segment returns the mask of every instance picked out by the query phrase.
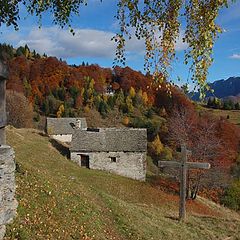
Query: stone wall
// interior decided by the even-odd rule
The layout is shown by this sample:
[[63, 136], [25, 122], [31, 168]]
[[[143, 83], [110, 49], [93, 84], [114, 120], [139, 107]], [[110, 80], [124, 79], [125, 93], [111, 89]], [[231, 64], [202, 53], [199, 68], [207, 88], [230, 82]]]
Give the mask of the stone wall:
[[15, 180], [15, 169], [14, 152], [12, 148], [8, 146], [4, 145], [0, 145], [0, 240], [3, 239], [5, 233], [6, 225], [12, 221], [16, 214], [17, 205], [18, 205], [16, 200], [15, 197], [15, 187], [16, 189]]
[[[146, 152], [95, 152], [88, 153], [82, 152], [71, 152], [71, 159], [79, 165], [81, 166], [81, 155], [89, 155], [89, 168], [92, 169], [104, 170], [113, 173], [141, 181], [145, 181], [146, 175]], [[112, 162], [111, 157], [116, 157], [116, 162]]]
[[72, 134], [60, 134], [56, 135], [50, 135], [50, 137], [58, 141], [65, 143], [70, 143], [72, 140]]

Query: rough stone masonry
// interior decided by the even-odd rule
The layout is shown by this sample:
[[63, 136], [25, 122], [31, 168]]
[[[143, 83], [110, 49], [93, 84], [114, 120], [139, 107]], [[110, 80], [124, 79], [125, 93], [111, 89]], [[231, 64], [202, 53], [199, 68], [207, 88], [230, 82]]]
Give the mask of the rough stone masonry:
[[17, 202], [15, 198], [15, 191], [16, 187], [15, 180], [15, 169], [14, 152], [11, 147], [6, 145], [5, 135], [6, 117], [6, 100], [5, 96], [6, 92], [6, 86], [7, 70], [5, 65], [0, 61], [0, 240], [4, 237], [6, 229], [6, 225], [12, 221], [16, 214]]
[[5, 145], [1, 145], [0, 148], [0, 239], [3, 239], [4, 235], [5, 235], [6, 225], [12, 221], [16, 214], [17, 205], [18, 205], [16, 200], [15, 197], [15, 191], [16, 187], [15, 180], [15, 173], [14, 175], [15, 170], [14, 153], [13, 149], [9, 146]]

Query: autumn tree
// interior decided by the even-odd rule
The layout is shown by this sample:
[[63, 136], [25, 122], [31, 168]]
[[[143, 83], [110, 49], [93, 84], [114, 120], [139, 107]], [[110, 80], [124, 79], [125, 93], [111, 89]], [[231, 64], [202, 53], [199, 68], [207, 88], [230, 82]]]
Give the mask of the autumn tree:
[[91, 108], [93, 106], [94, 100], [95, 89], [94, 88], [95, 83], [94, 79], [92, 79], [89, 77], [85, 77], [84, 79], [85, 85], [83, 89], [82, 94], [84, 100], [84, 104]]
[[151, 153], [157, 156], [161, 156], [160, 155], [162, 152], [164, 148], [164, 147], [160, 139], [158, 133], [155, 138], [149, 145], [149, 149]]
[[61, 118], [62, 117], [64, 112], [65, 112], [65, 109], [63, 104], [61, 104], [56, 114], [57, 116], [57, 118]]
[[[216, 159], [221, 156], [221, 154], [223, 143], [222, 139], [217, 136], [217, 121], [213, 119], [205, 117], [199, 117], [195, 112], [188, 109], [184, 109], [174, 109], [168, 123], [169, 129], [169, 140], [176, 146], [185, 145], [191, 152], [190, 160], [198, 162], [210, 162], [216, 173], [216, 169], [219, 169], [221, 163]], [[190, 198], [195, 199], [198, 192], [203, 173], [201, 170], [189, 170], [188, 174], [189, 178], [189, 182], [188, 193]], [[212, 174], [209, 178], [213, 177]]]
[[6, 96], [6, 108], [8, 115], [8, 124], [15, 126], [13, 127], [22, 128], [28, 128], [32, 127], [33, 121], [33, 109], [27, 98], [21, 93], [19, 93], [12, 91], [8, 90]]

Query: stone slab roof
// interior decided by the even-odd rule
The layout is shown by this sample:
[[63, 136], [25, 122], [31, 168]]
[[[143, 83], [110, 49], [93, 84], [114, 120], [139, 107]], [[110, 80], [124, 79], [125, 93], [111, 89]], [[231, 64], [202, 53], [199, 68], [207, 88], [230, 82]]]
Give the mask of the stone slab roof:
[[75, 132], [77, 120], [80, 120], [81, 122], [81, 128], [79, 129], [87, 129], [87, 123], [85, 118], [47, 118], [47, 131], [48, 135], [68, 134], [73, 134], [74, 130]]
[[70, 151], [75, 152], [122, 152], [122, 151], [129, 152], [145, 152], [147, 149], [147, 129], [121, 128], [107, 128], [105, 129], [99, 129], [99, 131], [93, 130], [95, 131], [86, 131], [76, 130], [73, 135]]

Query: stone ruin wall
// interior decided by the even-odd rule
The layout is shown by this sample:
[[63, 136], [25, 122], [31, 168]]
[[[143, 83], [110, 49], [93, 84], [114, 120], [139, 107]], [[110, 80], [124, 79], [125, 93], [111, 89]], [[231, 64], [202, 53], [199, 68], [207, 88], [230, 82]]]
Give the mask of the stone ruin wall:
[[[81, 160], [80, 154], [87, 155], [89, 156], [89, 168], [92, 169], [103, 170], [140, 181], [146, 181], [146, 152], [92, 152], [88, 153], [84, 152], [71, 152], [71, 160], [75, 162], [81, 167]], [[116, 157], [116, 162], [111, 162], [110, 157]]]
[[15, 191], [16, 187], [15, 180], [15, 169], [14, 152], [12, 148], [6, 145], [0, 145], [0, 240], [2, 240], [5, 234], [6, 228], [6, 224], [9, 224], [13, 219], [16, 215], [16, 212], [18, 204], [15, 198]]

